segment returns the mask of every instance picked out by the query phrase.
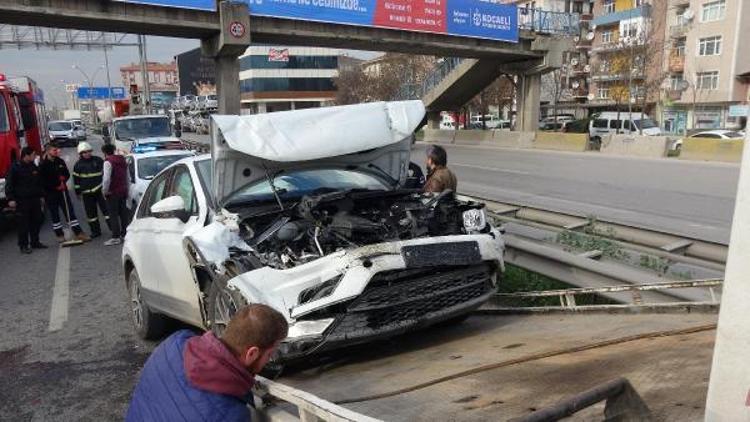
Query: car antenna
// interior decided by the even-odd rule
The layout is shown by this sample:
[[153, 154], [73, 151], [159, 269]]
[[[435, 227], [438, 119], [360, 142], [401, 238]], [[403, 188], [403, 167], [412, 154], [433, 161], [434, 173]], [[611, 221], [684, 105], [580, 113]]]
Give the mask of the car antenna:
[[279, 206], [281, 211], [284, 211], [284, 206], [282, 201], [281, 200], [276, 188], [274, 184], [274, 178], [270, 175], [268, 170], [264, 163], [264, 165], [263, 166], [266, 178], [271, 188], [275, 198]]

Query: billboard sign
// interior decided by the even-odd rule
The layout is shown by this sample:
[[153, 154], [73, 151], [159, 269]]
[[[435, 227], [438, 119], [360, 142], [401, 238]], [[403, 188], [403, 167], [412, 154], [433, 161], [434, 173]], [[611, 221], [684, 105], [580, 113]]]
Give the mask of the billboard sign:
[[[260, 16], [361, 26], [397, 29], [411, 31], [435, 33], [518, 43], [518, 17], [517, 6], [513, 5], [499, 4], [490, 0], [241, 0], [248, 4], [251, 16]], [[211, 0], [119, 0], [136, 3], [209, 10], [215, 10], [215, 2]]]
[[268, 55], [268, 62], [289, 62], [289, 48], [282, 49], [270, 48]]
[[[108, 87], [79, 87], [77, 90], [77, 98], [83, 100], [105, 100], [110, 98]], [[125, 93], [125, 88], [121, 87], [113, 87], [111, 97], [115, 100], [121, 100], [126, 98]]]

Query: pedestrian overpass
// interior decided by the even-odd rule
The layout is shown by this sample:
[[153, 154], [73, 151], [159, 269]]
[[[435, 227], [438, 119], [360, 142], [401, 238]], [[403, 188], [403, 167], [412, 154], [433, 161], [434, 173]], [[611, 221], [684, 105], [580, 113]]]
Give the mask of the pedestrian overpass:
[[[216, 11], [169, 7], [110, 0], [0, 0], [0, 23], [5, 24], [62, 28], [200, 39], [204, 53], [216, 61], [216, 77], [220, 113], [239, 113], [240, 102], [238, 57], [252, 43], [312, 46], [431, 55], [466, 59], [443, 79], [418, 94], [416, 98], [422, 98], [435, 121], [435, 112], [459, 108], [495, 79], [502, 72], [517, 74], [525, 89], [519, 91], [519, 129], [533, 130], [539, 117], [540, 73], [559, 66], [561, 44], [552, 35], [569, 34], [578, 31], [577, 15], [547, 12], [546, 18], [520, 24], [518, 42], [514, 42], [398, 29], [358, 26], [262, 16], [250, 16], [247, 4], [240, 2], [218, 1]], [[230, 26], [237, 23], [248, 29], [239, 37], [231, 34]]]

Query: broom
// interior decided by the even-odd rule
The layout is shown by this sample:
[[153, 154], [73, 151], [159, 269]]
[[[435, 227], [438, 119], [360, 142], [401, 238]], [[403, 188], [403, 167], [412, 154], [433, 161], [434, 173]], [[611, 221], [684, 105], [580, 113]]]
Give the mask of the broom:
[[[66, 220], [68, 224], [70, 231], [73, 232], [72, 226], [70, 222], [71, 221], [69, 213], [69, 206], [67, 198], [67, 187], [63, 177], [60, 178], [61, 184], [60, 189], [64, 200], [64, 208]], [[81, 239], [72, 238], [72, 239], [64, 241], [60, 243], [60, 247], [70, 247], [82, 245], [84, 243]]]

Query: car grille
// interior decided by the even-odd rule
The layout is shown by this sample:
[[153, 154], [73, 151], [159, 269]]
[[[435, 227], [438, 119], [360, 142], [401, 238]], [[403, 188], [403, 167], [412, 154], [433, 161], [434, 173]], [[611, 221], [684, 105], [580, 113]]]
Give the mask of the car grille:
[[473, 266], [390, 271], [376, 274], [361, 295], [346, 306], [345, 313], [339, 315], [332, 329], [326, 337], [326, 342], [337, 342], [397, 331], [403, 331], [418, 325], [428, 325], [436, 319], [469, 310], [480, 305], [485, 297], [494, 290], [491, 280], [492, 270], [488, 265], [482, 264]]

